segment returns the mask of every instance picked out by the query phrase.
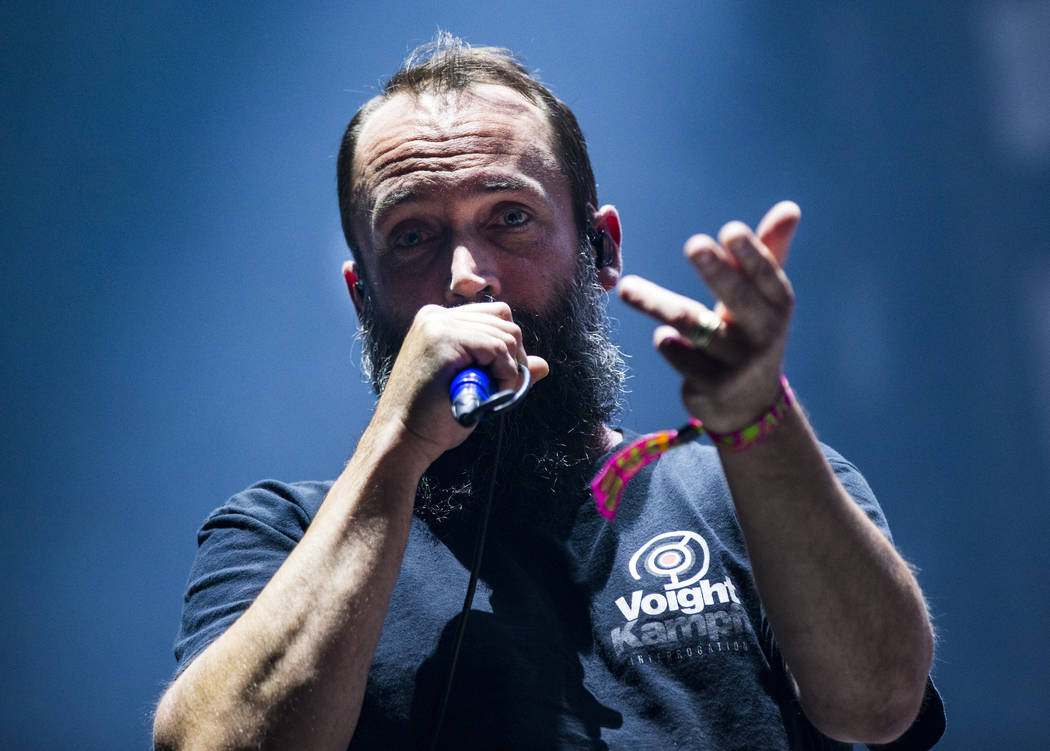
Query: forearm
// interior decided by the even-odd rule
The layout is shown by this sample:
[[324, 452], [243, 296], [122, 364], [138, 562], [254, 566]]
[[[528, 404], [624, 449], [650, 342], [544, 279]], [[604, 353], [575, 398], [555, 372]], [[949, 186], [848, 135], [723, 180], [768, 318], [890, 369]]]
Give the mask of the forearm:
[[[845, 740], [885, 742], [905, 731], [920, 706], [932, 654], [932, 635], [922, 595], [905, 562], [839, 484], [798, 406], [794, 406], [767, 440], [737, 454], [720, 447], [722, 462], [751, 559], [756, 586], [807, 715], [823, 733]], [[754, 232], [738, 221], [723, 225], [718, 241], [706, 235], [693, 235], [685, 245], [685, 254], [719, 301], [714, 309], [639, 278], [626, 277], [620, 284], [621, 299], [664, 324], [654, 331], [654, 344], [683, 377], [682, 397], [687, 410], [711, 431], [732, 432], [769, 407], [775, 399], [795, 296], [782, 267], [801, 214], [796, 204], [781, 201], [768, 212]]]
[[905, 730], [919, 708], [932, 656], [932, 635], [922, 595], [906, 563], [839, 484], [797, 404], [770, 438], [742, 453], [722, 452], [722, 460], [752, 561], [756, 584], [785, 661], [797, 683], [800, 700], [811, 721], [826, 734], [849, 741], [888, 741]]
[[418, 479], [436, 458], [465, 439], [470, 432], [451, 417], [447, 386], [452, 374], [473, 363], [486, 367], [500, 382], [513, 383], [520, 363], [528, 363], [534, 381], [547, 374], [547, 362], [523, 352], [521, 333], [506, 302], [490, 302], [445, 308], [427, 304], [416, 313], [371, 420], [350, 462], [334, 484], [301, 540], [243, 615], [190, 664], [161, 700], [154, 725], [157, 748], [345, 748], [353, 735], [364, 694], [368, 674], [407, 543]]
[[410, 526], [415, 487], [423, 467], [409, 453], [389, 450], [391, 439], [371, 426], [299, 543], [246, 612], [181, 674], [159, 704], [155, 726], [155, 745], [159, 748], [345, 748], [354, 732], [370, 665], [399, 569]]

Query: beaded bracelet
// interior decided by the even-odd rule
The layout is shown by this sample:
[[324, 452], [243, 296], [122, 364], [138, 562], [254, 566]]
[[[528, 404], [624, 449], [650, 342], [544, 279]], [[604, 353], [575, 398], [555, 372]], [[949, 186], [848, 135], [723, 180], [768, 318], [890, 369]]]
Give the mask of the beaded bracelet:
[[644, 467], [669, 450], [697, 438], [706, 432], [717, 446], [733, 452], [743, 451], [763, 441], [773, 433], [783, 420], [794, 401], [794, 395], [786, 378], [781, 374], [781, 391], [775, 403], [754, 422], [739, 430], [731, 433], [716, 433], [706, 429], [700, 421], [693, 418], [680, 429], [659, 431], [641, 436], [612, 455], [590, 484], [598, 512], [608, 520], [614, 519], [623, 493], [629, 480]]

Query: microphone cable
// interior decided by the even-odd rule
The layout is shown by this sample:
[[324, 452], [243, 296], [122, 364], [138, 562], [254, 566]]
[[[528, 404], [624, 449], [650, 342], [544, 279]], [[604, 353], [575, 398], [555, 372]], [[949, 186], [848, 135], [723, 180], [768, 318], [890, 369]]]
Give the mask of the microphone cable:
[[441, 698], [437, 717], [430, 746], [431, 751], [437, 749], [440, 737], [468, 619], [474, 597], [486, 540], [490, 513], [492, 508], [503, 435], [503, 427], [504, 418], [502, 414], [496, 414], [497, 427], [492, 476], [490, 480], [487, 498], [483, 508], [473, 555], [470, 576], [458, 627], [446, 684]]

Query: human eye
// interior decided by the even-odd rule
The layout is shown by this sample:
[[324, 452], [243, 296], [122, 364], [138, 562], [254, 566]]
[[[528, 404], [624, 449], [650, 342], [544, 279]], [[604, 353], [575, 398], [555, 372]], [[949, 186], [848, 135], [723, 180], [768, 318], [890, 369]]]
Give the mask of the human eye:
[[391, 235], [388, 245], [391, 249], [404, 250], [417, 248], [423, 246], [434, 238], [434, 233], [422, 227], [414, 226], [412, 227], [398, 228]]
[[510, 207], [500, 210], [498, 218], [498, 224], [507, 227], [520, 227], [528, 223], [532, 217], [528, 212], [519, 207]]

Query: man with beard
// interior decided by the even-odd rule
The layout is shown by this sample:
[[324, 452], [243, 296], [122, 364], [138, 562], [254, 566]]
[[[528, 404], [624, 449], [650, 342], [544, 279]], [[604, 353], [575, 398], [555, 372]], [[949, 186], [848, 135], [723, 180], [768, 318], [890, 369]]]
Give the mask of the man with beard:
[[[780, 266], [800, 214], [792, 203], [776, 205], [754, 232], [738, 222], [686, 242], [686, 256], [721, 301], [715, 310], [620, 272], [621, 223], [613, 206], [599, 206], [583, 139], [572, 113], [506, 52], [443, 38], [414, 57], [350, 122], [339, 157], [339, 204], [353, 257], [343, 270], [362, 324], [367, 367], [380, 398], [349, 463], [334, 483], [262, 483], [231, 499], [205, 521], [176, 647], [179, 674], [159, 704], [154, 735], [157, 748], [582, 747], [837, 748], [852, 740], [928, 749], [944, 729], [939, 700], [926, 679], [932, 655], [932, 632], [918, 585], [890, 542], [879, 507], [854, 467], [815, 440], [780, 373], [793, 296]], [[594, 512], [586, 481], [624, 438], [608, 426], [621, 389], [623, 363], [608, 337], [600, 295], [618, 284], [623, 300], [660, 321], [655, 345], [682, 374], [684, 406], [716, 437], [717, 448], [690, 443], [643, 470], [628, 487], [617, 522], [608, 524]], [[520, 365], [531, 371], [534, 387], [515, 411], [471, 431], [450, 414], [448, 388], [454, 374], [470, 366], [484, 367], [503, 389], [518, 385]], [[459, 610], [478, 538], [488, 536], [469, 620]]]
[[[574, 276], [553, 296], [557, 307], [543, 314], [520, 308], [511, 311], [526, 352], [543, 357], [549, 368], [542, 387], [531, 391], [524, 407], [508, 413], [503, 427], [505, 444], [515, 460], [499, 464], [498, 491], [505, 512], [518, 507], [519, 497], [533, 517], [555, 512], [565, 504], [557, 503], [548, 511], [536, 509], [536, 499], [557, 498], [563, 487], [579, 494], [593, 473], [591, 456], [601, 453], [601, 446], [590, 446], [618, 405], [626, 369], [620, 352], [608, 336], [608, 321], [602, 301], [604, 291], [596, 280], [593, 252], [585, 239], [577, 251], [577, 264]], [[494, 422], [482, 423], [463, 443], [443, 453], [425, 472], [416, 493], [415, 513], [428, 521], [441, 522], [478, 501], [495, 466]], [[359, 309], [364, 367], [377, 394], [381, 395], [407, 330], [390, 322], [364, 286], [359, 286], [363, 298]]]

